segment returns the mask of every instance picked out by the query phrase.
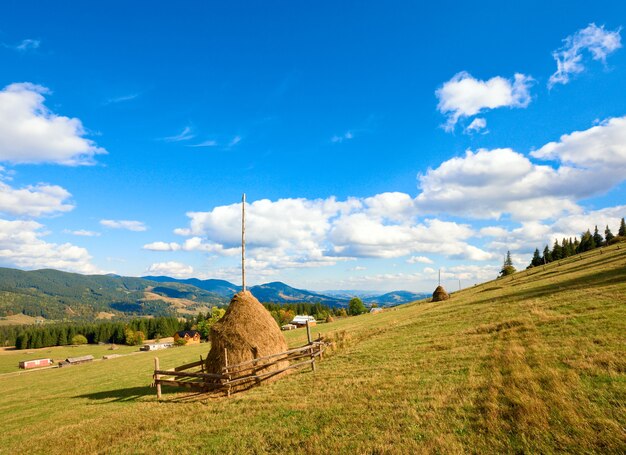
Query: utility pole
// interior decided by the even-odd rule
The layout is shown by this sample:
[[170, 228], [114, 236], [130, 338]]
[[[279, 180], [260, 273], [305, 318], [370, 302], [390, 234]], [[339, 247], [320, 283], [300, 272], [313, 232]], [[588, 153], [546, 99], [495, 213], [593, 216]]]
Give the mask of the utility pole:
[[244, 292], [246, 291], [245, 270], [245, 212], [246, 196], [243, 192], [242, 201], [242, 255], [241, 257], [242, 261], [241, 265], [242, 269], [242, 291]]
[[440, 287], [441, 285], [441, 269], [439, 269], [439, 274], [438, 283]]

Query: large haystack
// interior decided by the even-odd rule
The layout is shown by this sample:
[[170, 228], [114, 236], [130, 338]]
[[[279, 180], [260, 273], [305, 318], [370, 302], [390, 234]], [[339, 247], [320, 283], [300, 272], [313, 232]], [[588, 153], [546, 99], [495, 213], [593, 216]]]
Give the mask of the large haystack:
[[[258, 358], [282, 352], [288, 349], [285, 339], [278, 325], [270, 314], [256, 298], [248, 291], [242, 291], [233, 297], [224, 316], [212, 326], [210, 335], [211, 349], [206, 360], [207, 373], [220, 373], [226, 362], [224, 349], [226, 349], [228, 365], [232, 365]], [[264, 369], [256, 370], [256, 373], [264, 373], [287, 367], [289, 362], [280, 362]]]
[[432, 301], [435, 302], [446, 300], [450, 298], [450, 296], [449, 295], [441, 285], [439, 285], [435, 290], [433, 294]]

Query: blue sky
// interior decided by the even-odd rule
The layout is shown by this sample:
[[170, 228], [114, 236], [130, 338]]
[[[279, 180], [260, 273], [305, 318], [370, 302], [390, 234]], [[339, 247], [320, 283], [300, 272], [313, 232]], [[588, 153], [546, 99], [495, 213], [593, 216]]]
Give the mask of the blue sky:
[[237, 231], [238, 201], [245, 190], [249, 201], [249, 272], [253, 282], [281, 280], [295, 286], [317, 289], [431, 290], [440, 267], [450, 288], [494, 278], [508, 248], [521, 268], [535, 248], [595, 225], [615, 224], [626, 212], [624, 202], [626, 167], [626, 51], [621, 47], [626, 8], [622, 2], [531, 2], [512, 8], [497, 2], [480, 6], [447, 1], [423, 7], [415, 2], [213, 2], [150, 2], [62, 3], [8, 1], [4, 5], [0, 29], [0, 265], [28, 269], [51, 267], [86, 273], [113, 272], [127, 275], [164, 274], [238, 280]]

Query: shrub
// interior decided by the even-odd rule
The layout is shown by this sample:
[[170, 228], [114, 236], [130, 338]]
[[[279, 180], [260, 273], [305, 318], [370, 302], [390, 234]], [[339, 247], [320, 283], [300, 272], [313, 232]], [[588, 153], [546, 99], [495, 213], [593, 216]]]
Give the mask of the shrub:
[[88, 341], [86, 337], [80, 334], [78, 334], [74, 336], [71, 341], [73, 345], [82, 345], [87, 344]]

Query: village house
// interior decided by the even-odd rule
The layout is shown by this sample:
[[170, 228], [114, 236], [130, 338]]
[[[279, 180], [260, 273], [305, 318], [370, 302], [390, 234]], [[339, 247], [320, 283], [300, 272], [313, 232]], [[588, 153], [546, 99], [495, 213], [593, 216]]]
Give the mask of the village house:
[[154, 351], [158, 350], [165, 349], [172, 347], [174, 343], [170, 342], [161, 342], [159, 343], [148, 343], [143, 345], [140, 349], [142, 351]]
[[305, 327], [307, 324], [307, 320], [308, 322], [310, 327], [316, 325], [316, 321], [314, 317], [313, 316], [303, 315], [296, 315], [292, 321], [289, 323], [294, 325], [297, 327]]
[[187, 343], [184, 344], [199, 344], [201, 339], [199, 331], [194, 330], [190, 330], [186, 331], [180, 331], [175, 333], [174, 338], [175, 343], [182, 339]]

